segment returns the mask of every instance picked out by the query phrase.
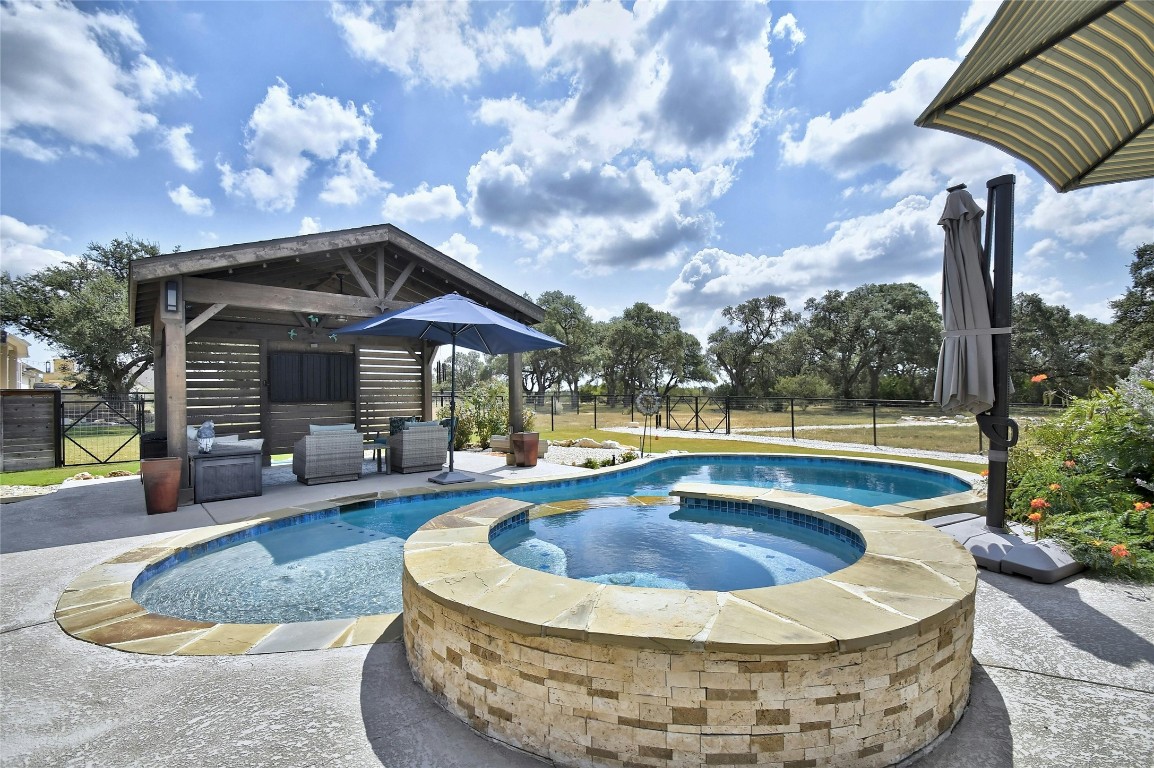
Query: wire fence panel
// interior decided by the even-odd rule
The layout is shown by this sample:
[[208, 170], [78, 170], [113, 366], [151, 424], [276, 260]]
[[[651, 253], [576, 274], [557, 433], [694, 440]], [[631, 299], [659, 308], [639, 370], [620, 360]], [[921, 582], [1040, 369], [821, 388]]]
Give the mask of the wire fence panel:
[[64, 393], [61, 400], [61, 438], [63, 445], [63, 466], [78, 466], [140, 460], [140, 434], [154, 428], [155, 416], [151, 397], [136, 395], [119, 396]]

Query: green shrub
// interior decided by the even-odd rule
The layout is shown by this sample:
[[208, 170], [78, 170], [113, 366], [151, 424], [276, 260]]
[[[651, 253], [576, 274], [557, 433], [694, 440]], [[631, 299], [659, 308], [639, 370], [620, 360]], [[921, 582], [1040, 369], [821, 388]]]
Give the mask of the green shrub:
[[1024, 432], [1020, 445], [1011, 452], [1008, 473], [1009, 502], [1013, 519], [1027, 521], [1031, 513], [1042, 513], [1041, 533], [1064, 542], [1072, 556], [1093, 570], [1154, 582], [1154, 383], [1154, 367], [1149, 356], [1113, 389], [1074, 399], [1061, 415]]

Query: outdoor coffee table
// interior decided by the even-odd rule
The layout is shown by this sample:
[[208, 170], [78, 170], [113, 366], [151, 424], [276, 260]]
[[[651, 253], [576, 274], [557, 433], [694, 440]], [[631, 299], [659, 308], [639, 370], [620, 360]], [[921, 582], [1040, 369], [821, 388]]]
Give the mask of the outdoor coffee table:
[[193, 452], [189, 454], [189, 476], [193, 486], [194, 503], [198, 503], [262, 495], [262, 455], [260, 449], [237, 446], [217, 442], [208, 453]]

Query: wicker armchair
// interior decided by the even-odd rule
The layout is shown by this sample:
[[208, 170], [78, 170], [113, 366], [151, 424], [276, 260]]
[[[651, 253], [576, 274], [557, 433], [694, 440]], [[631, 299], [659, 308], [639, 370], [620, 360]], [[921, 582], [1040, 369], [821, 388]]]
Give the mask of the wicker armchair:
[[393, 470], [404, 473], [435, 471], [440, 470], [446, 460], [448, 445], [448, 429], [438, 423], [413, 424], [388, 438], [390, 463]]
[[326, 431], [307, 435], [295, 443], [293, 454], [293, 471], [299, 482], [308, 485], [356, 480], [362, 476], [364, 451], [362, 435], [353, 429], [337, 431]]

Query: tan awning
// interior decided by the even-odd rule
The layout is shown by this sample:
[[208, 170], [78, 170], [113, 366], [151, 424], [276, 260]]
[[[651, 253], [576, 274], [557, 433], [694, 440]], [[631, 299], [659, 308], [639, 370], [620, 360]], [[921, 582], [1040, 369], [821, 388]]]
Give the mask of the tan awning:
[[1060, 192], [1088, 186], [1154, 177], [1154, 3], [1147, 0], [1124, 2], [1093, 0], [1012, 0], [1003, 4], [952, 78], [916, 122], [918, 126], [935, 128], [967, 136], [1001, 148], [1029, 164]]

